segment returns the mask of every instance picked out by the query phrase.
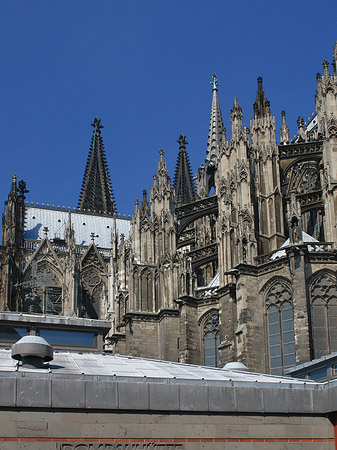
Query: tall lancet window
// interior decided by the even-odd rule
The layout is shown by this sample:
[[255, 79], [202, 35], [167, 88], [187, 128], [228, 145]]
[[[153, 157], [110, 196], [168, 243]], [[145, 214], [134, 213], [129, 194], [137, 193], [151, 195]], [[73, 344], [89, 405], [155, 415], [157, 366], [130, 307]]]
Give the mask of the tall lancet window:
[[206, 366], [219, 367], [219, 350], [218, 348], [220, 343], [219, 322], [219, 312], [214, 312], [209, 316], [207, 317], [204, 323], [203, 328], [203, 334], [204, 356], [204, 363]]
[[270, 374], [282, 375], [285, 369], [295, 365], [295, 346], [294, 329], [293, 310], [290, 287], [285, 283], [280, 280], [276, 280], [269, 289], [266, 296], [267, 316], [267, 325]]
[[336, 279], [334, 275], [324, 272], [316, 276], [310, 285], [311, 315], [312, 338], [314, 358], [318, 358], [327, 354], [337, 351], [337, 294]]

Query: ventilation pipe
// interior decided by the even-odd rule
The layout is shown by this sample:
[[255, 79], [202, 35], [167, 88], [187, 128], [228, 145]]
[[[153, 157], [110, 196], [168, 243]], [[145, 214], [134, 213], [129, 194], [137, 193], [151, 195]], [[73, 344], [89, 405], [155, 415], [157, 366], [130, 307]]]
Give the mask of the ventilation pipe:
[[228, 370], [233, 371], [231, 370], [246, 372], [250, 372], [250, 371], [243, 363], [239, 362], [230, 362], [226, 364], [225, 365], [223, 368], [224, 370]]
[[15, 343], [12, 347], [11, 354], [12, 352], [12, 358], [17, 360], [22, 361], [22, 367], [25, 368], [36, 369], [43, 368], [43, 363], [53, 360], [53, 348], [46, 340], [39, 336], [35, 336], [29, 335], [30, 336], [25, 336]]

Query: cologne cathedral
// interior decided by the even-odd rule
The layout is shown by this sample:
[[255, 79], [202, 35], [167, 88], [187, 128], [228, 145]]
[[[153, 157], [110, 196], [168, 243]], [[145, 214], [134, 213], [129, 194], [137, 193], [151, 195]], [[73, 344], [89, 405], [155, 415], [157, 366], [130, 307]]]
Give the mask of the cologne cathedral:
[[206, 158], [193, 177], [188, 157], [186, 136], [180, 134], [176, 169], [171, 181], [167, 169], [164, 151], [160, 150], [156, 173], [149, 191], [144, 190], [141, 201], [136, 200], [132, 218], [126, 219], [117, 214], [103, 143], [104, 132], [99, 118], [94, 118], [91, 144], [77, 208], [67, 210], [25, 201], [26, 184], [14, 175], [3, 215], [1, 260], [0, 315], [17, 314], [65, 318], [109, 322], [109, 328], [104, 337], [104, 352], [222, 367], [227, 362], [240, 361], [253, 371], [282, 375], [287, 368], [337, 351], [337, 42], [333, 50], [332, 74], [327, 60], [323, 60], [323, 71], [316, 76], [315, 112], [307, 123], [299, 116], [297, 136], [291, 141], [284, 111], [278, 144], [273, 110], [263, 87], [262, 78], [258, 78], [256, 99], [249, 128], [242, 125], [243, 113], [236, 97], [230, 111], [231, 133], [224, 128], [219, 100], [216, 74], [212, 76], [212, 99]]

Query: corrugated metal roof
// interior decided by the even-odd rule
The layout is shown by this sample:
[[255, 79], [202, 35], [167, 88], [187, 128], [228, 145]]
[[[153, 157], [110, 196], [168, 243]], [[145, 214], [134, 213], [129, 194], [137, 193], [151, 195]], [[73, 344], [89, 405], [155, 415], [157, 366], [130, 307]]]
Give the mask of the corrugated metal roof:
[[[91, 242], [90, 234], [94, 233], [99, 236], [95, 238], [95, 245], [102, 248], [111, 248], [111, 233], [113, 229], [115, 219], [111, 216], [95, 215], [72, 211], [52, 209], [30, 206], [26, 206], [24, 234], [24, 238], [34, 240], [43, 239], [44, 235], [43, 228], [47, 226], [49, 230], [48, 235], [51, 240], [56, 237], [64, 239], [70, 215], [72, 225], [75, 232], [76, 245], [89, 245]], [[128, 219], [116, 218], [116, 226], [118, 235], [124, 234], [127, 240], [129, 234], [131, 221]]]

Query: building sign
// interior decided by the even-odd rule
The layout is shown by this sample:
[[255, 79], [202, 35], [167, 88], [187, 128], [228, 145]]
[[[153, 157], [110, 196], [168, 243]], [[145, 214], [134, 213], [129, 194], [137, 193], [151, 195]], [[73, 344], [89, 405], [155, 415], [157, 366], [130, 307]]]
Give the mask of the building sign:
[[57, 450], [184, 450], [184, 444], [168, 443], [120, 443], [116, 442], [108, 443], [89, 442], [77, 443], [71, 443], [68, 442], [64, 443], [57, 443]]

